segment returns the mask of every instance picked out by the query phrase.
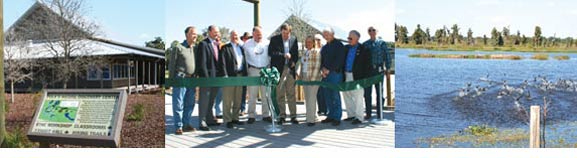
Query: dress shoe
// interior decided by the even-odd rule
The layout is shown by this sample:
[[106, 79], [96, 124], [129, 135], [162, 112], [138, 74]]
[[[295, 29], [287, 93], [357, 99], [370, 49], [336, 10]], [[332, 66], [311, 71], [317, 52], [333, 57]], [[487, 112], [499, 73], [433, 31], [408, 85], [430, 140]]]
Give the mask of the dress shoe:
[[333, 122], [333, 119], [329, 118], [325, 118], [327, 119], [322, 120], [321, 123], [329, 123]]
[[255, 118], [249, 118], [247, 122], [249, 124], [253, 124], [255, 122]]
[[292, 119], [291, 117], [291, 123], [297, 125], [295, 124], [299, 124], [299, 123], [296, 118], [297, 117], [293, 117]]
[[310, 126], [315, 126], [315, 123], [307, 123], [307, 126], [312, 127]]
[[197, 130], [191, 126], [187, 125], [188, 126], [184, 126], [184, 128], [182, 130], [185, 132], [193, 132]]
[[368, 120], [372, 117], [369, 115], [365, 116], [364, 117], [365, 120]]
[[333, 126], [339, 126], [341, 122], [340, 120], [333, 120], [332, 123]]
[[231, 122], [237, 125], [244, 125], [244, 122], [241, 122], [237, 120], [234, 120]]
[[211, 129], [210, 128], [205, 126], [203, 126], [199, 127], [200, 130], [205, 131], [210, 131]]
[[220, 123], [211, 123], [206, 125], [210, 126], [220, 126], [222, 124]]
[[351, 121], [355, 119], [355, 117], [349, 117], [345, 119], [343, 120], [345, 121]]
[[183, 134], [183, 130], [179, 128], [179, 130], [178, 128], [175, 132], [176, 135], [182, 135]]
[[354, 119], [352, 122], [353, 125], [361, 124], [363, 122], [358, 119]]
[[233, 128], [234, 126], [233, 127], [233, 122], [228, 122], [227, 124], [226, 122], [226, 127], [229, 128]]
[[278, 123], [281, 124], [285, 123], [286, 122], [285, 118], [281, 117], [280, 119], [279, 117]]
[[261, 120], [271, 123], [272, 122], [272, 118], [270, 117], [265, 117]]
[[221, 119], [224, 117], [221, 115], [217, 115], [216, 118]]

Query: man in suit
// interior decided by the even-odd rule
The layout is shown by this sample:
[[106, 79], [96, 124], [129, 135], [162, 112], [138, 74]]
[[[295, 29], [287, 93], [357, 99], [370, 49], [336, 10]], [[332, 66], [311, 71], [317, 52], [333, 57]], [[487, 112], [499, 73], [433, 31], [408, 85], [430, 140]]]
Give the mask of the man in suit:
[[290, 120], [292, 124], [298, 124], [296, 111], [295, 81], [296, 72], [295, 70], [296, 64], [298, 60], [298, 45], [296, 37], [291, 36], [291, 26], [285, 23], [286, 24], [281, 25], [281, 34], [272, 37], [269, 44], [268, 53], [271, 58], [271, 66], [276, 67], [281, 75], [279, 83], [276, 88], [277, 98], [276, 98], [280, 109], [280, 113], [279, 124], [285, 122], [286, 114], [286, 103], [288, 102], [291, 120]]
[[[169, 49], [169, 64], [168, 66], [170, 78], [191, 78], [195, 76], [195, 53], [196, 55], [195, 46], [197, 37], [196, 28], [191, 25], [184, 30], [186, 38], [181, 44]], [[195, 87], [172, 87], [173, 91], [172, 100], [172, 105], [174, 124], [176, 128], [175, 135], [182, 135], [184, 132], [195, 131], [191, 124], [191, 117], [195, 104]]]
[[[208, 27], [208, 38], [199, 43], [198, 47], [197, 68], [199, 77], [211, 78], [225, 76], [225, 70], [223, 69], [224, 63], [223, 59], [219, 59], [220, 55], [219, 44], [216, 40], [220, 34], [219, 30], [216, 26], [212, 25]], [[207, 126], [216, 126], [221, 125], [214, 118], [212, 109], [214, 105], [215, 99], [219, 88], [213, 87], [200, 87], [199, 92], [199, 129], [204, 131], [208, 131], [211, 129]]]
[[[232, 30], [230, 33], [230, 38], [231, 42], [223, 46], [221, 57], [226, 62], [224, 63], [228, 78], [229, 77], [237, 77], [247, 76], [247, 70], [248, 66], [246, 62], [244, 50], [240, 45], [240, 41], [236, 31]], [[245, 124], [239, 121], [239, 114], [241, 105], [243, 90], [243, 86], [223, 87], [223, 120], [226, 124], [227, 128], [233, 128], [234, 124], [239, 125]]]
[[[357, 30], [352, 30], [349, 34], [348, 40], [349, 44], [345, 46], [345, 51], [347, 54], [345, 60], [345, 81], [348, 82], [359, 80], [366, 78], [370, 76], [370, 71], [371, 67], [370, 62], [370, 52], [366, 51], [359, 42], [360, 34]], [[354, 125], [362, 123], [364, 116], [364, 108], [363, 99], [364, 89], [359, 89], [357, 90], [353, 90], [342, 92], [346, 105], [348, 118], [344, 121], [351, 121]]]

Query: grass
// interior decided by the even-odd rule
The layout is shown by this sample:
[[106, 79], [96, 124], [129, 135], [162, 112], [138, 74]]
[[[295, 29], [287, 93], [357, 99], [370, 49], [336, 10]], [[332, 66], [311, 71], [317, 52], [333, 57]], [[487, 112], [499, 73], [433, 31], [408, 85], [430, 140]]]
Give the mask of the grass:
[[442, 58], [461, 59], [502, 59], [515, 60], [519, 60], [523, 59], [523, 57], [518, 55], [496, 54], [484, 54], [486, 55], [478, 54], [410, 54], [409, 57], [418, 58]]
[[35, 146], [35, 143], [34, 143], [29, 140], [28, 139], [24, 132], [19, 128], [12, 132], [8, 132], [5, 138], [3, 143], [0, 146], [2, 148], [30, 148]]
[[544, 54], [540, 53], [541, 54], [534, 54], [531, 58], [531, 59], [540, 60], [547, 60], [549, 59], [549, 55], [548, 54]]
[[517, 129], [505, 130], [500, 131], [495, 128], [484, 125], [476, 125], [474, 126], [470, 126], [458, 133], [450, 135], [444, 135], [435, 137], [427, 138], [421, 138], [417, 140], [417, 143], [421, 145], [426, 145], [429, 147], [469, 147], [467, 146], [476, 147], [495, 147], [498, 145], [505, 145], [508, 147], [524, 147], [528, 146], [529, 134], [527, 131]]
[[497, 133], [497, 129], [495, 128], [488, 127], [487, 125], [476, 125], [472, 126], [469, 126], [469, 127], [465, 129], [465, 133], [466, 132], [472, 135], [477, 136], [489, 136], [495, 134], [496, 131]]
[[501, 47], [496, 46], [484, 45], [480, 43], [473, 45], [460, 44], [452, 45], [439, 45], [435, 43], [426, 44], [422, 45], [417, 45], [413, 43], [406, 44], [402, 44], [397, 42], [396, 45], [397, 48], [405, 48], [424, 49], [442, 51], [490, 51], [488, 52], [495, 51], [503, 51], [526, 52], [558, 52], [573, 53], [577, 53], [577, 47], [564, 48], [566, 47], [544, 47], [522, 46], [499, 46]]
[[568, 60], [571, 58], [569, 56], [565, 55], [557, 55], [559, 56], [554, 56], [555, 59], [560, 60]]
[[139, 103], [138, 102], [133, 108], [130, 114], [128, 115], [127, 120], [130, 121], [142, 121], [144, 116], [144, 108], [143, 104]]

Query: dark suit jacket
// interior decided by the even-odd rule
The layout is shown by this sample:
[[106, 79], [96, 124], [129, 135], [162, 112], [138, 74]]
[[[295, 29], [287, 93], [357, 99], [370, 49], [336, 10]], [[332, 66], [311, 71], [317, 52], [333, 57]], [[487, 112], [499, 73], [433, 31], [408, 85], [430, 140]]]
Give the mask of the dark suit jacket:
[[[200, 42], [197, 49], [198, 51], [197, 56], [198, 54], [197, 61], [197, 69], [198, 73], [197, 73], [199, 77], [220, 77], [225, 75], [224, 65], [224, 61], [220, 56], [218, 62], [214, 57], [213, 44], [211, 43], [209, 38], [207, 38]], [[223, 52], [219, 50], [219, 57], [220, 55]]]
[[[371, 62], [370, 58], [371, 56], [370, 52], [366, 49], [359, 43], [358, 42], [358, 47], [356, 50], [355, 57], [352, 70], [353, 72], [353, 79], [355, 80], [359, 80], [370, 77], [372, 68], [371, 66]], [[345, 51], [347, 55], [351, 47], [351, 44], [345, 46]], [[345, 64], [346, 62], [346, 56], [345, 58]], [[343, 70], [345, 69], [343, 66]]]
[[[271, 58], [271, 66], [276, 67], [279, 71], [280, 75], [281, 74], [283, 73], [283, 69], [285, 65], [284, 50], [282, 35], [278, 34], [280, 35], [273, 36], [270, 41], [268, 48], [268, 53]], [[289, 53], [291, 54], [291, 58], [289, 62], [288, 62], [290, 70], [291, 70], [291, 74], [292, 74], [294, 78], [296, 73], [295, 69], [298, 58], [298, 45], [297, 38], [293, 36], [289, 36]], [[295, 65], [291, 67], [290, 68], [291, 65]]]
[[247, 73], [248, 65], [246, 61], [246, 56], [243, 48], [240, 45], [240, 49], [242, 53], [243, 57], [243, 63], [237, 63], [236, 56], [237, 56], [231, 43], [227, 43], [229, 44], [224, 45], [222, 49], [221, 58], [222, 59], [224, 60], [225, 70], [228, 76], [237, 76], [236, 72], [236, 68], [238, 64], [242, 64], [242, 68], [243, 70], [241, 72], [243, 76], [247, 76], [248, 74]]

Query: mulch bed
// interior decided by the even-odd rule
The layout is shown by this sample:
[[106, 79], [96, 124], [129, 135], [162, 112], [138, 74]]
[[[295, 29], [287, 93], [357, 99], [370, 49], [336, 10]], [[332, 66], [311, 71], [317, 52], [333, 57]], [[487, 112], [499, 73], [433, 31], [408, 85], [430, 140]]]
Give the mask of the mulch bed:
[[[164, 148], [164, 134], [165, 130], [164, 109], [164, 95], [157, 93], [155, 94], [133, 94], [128, 97], [127, 106], [125, 112], [124, 120], [122, 130], [121, 143], [121, 147], [126, 148]], [[37, 93], [25, 93], [21, 94], [15, 94], [15, 103], [9, 103], [10, 98], [10, 94], [6, 94], [6, 99], [9, 104], [9, 110], [6, 116], [6, 127], [9, 132], [15, 131], [18, 129], [23, 132], [27, 132], [28, 130], [37, 106], [36, 102], [40, 100], [42, 96]], [[127, 117], [132, 111], [133, 106], [141, 103], [144, 107], [144, 117], [142, 121], [128, 121]], [[84, 146], [60, 145], [57, 147], [86, 147]]]

